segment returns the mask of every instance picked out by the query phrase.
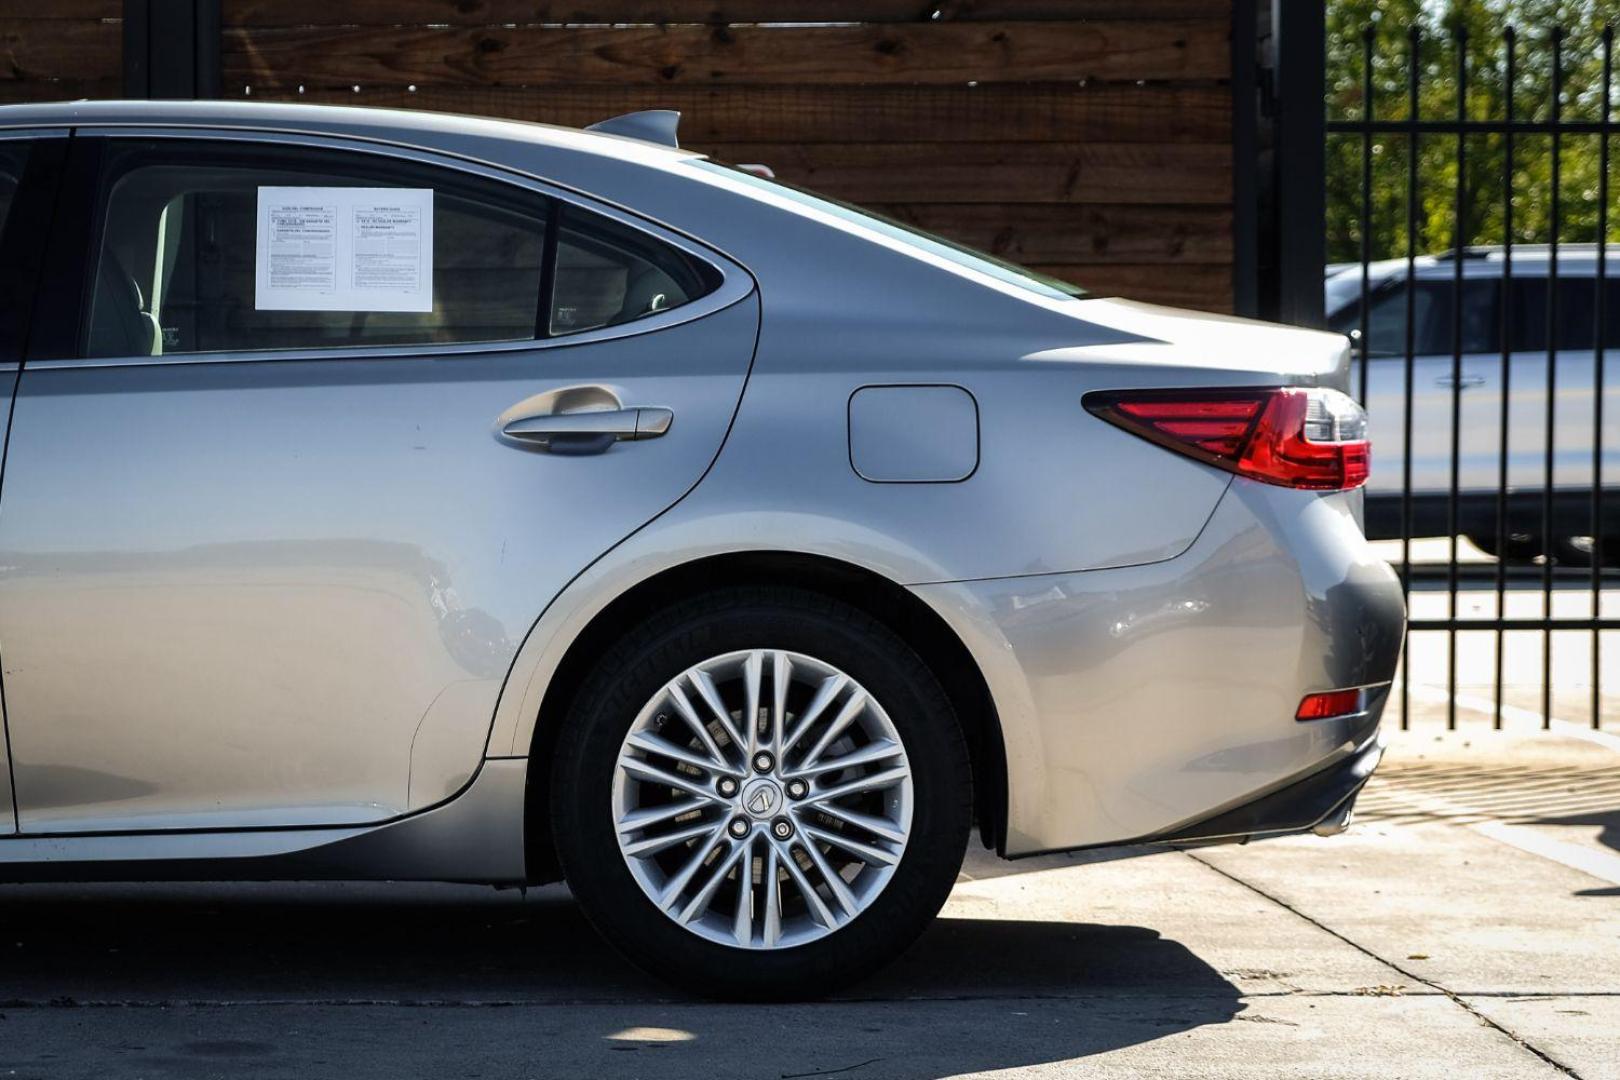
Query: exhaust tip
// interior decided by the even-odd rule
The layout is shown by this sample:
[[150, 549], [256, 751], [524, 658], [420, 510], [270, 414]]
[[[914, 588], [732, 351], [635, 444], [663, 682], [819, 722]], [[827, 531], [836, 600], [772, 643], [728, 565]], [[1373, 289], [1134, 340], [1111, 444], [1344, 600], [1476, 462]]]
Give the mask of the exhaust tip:
[[1347, 831], [1353, 819], [1354, 803], [1351, 799], [1346, 804], [1332, 812], [1311, 829], [1314, 834], [1321, 837], [1337, 836]]

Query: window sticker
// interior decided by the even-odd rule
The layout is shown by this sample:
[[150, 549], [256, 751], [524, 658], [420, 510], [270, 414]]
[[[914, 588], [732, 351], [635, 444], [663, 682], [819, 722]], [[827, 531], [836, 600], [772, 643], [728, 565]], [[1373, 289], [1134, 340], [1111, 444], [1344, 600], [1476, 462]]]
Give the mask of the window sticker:
[[261, 310], [386, 312], [428, 312], [432, 311], [433, 223], [433, 189], [404, 188], [318, 187], [260, 187], [258, 193], [256, 241], [255, 308]]

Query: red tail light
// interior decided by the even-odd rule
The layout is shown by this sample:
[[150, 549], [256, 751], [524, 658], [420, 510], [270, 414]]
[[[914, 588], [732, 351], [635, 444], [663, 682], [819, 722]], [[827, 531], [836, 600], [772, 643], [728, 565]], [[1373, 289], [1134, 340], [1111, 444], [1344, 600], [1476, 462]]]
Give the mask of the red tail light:
[[1371, 465], [1365, 413], [1352, 399], [1334, 390], [1294, 388], [1112, 391], [1087, 394], [1083, 402], [1089, 411], [1148, 440], [1244, 476], [1280, 486], [1318, 490], [1348, 490], [1365, 483]]
[[1362, 691], [1358, 689], [1349, 689], [1310, 694], [1301, 701], [1296, 713], [1296, 720], [1303, 721], [1322, 719], [1351, 715], [1362, 711]]

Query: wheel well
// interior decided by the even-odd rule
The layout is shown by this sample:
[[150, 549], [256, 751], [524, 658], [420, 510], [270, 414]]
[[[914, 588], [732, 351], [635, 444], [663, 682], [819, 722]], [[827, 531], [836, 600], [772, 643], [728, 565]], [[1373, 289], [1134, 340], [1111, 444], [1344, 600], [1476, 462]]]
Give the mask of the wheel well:
[[530, 749], [526, 801], [529, 878], [537, 883], [561, 877], [548, 822], [551, 762], [560, 726], [594, 661], [617, 639], [659, 609], [725, 585], [790, 585], [817, 591], [855, 607], [888, 626], [922, 657], [946, 691], [965, 730], [974, 775], [975, 815], [982, 843], [999, 852], [1004, 843], [1006, 772], [1001, 731], [993, 700], [976, 662], [949, 626], [927, 604], [899, 585], [867, 570], [829, 558], [791, 553], [749, 552], [715, 556], [674, 567], [636, 585], [605, 607], [573, 641], [545, 690]]

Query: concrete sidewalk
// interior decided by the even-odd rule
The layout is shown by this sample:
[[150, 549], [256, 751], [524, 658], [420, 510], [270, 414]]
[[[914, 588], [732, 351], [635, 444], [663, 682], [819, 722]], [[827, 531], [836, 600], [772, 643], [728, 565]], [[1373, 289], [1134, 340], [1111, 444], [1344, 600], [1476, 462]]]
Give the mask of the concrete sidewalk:
[[611, 1077], [947, 1077], [1013, 1070], [1041, 1076], [1342, 1077], [1620, 1077], [1620, 882], [1603, 877], [1620, 831], [1620, 754], [1571, 739], [1399, 738], [1351, 834], [1122, 859], [1091, 855], [1010, 864], [974, 857], [942, 920], [901, 963], [836, 1002], [791, 1006], [719, 1006], [677, 998], [628, 969], [596, 939], [562, 890], [517, 893], [425, 886], [186, 886], [4, 887], [0, 897], [0, 1077]]

